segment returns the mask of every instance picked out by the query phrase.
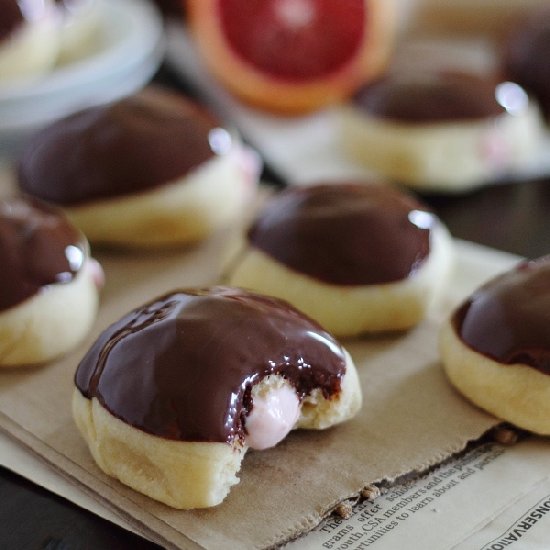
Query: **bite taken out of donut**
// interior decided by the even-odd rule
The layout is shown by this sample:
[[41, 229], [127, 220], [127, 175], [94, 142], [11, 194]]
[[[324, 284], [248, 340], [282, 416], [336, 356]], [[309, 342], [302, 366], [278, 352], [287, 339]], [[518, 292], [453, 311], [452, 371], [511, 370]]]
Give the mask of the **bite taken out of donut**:
[[220, 503], [237, 482], [241, 462], [248, 448], [260, 450], [274, 446], [295, 428], [325, 429], [351, 418], [359, 411], [362, 399], [358, 376], [349, 354], [320, 326], [283, 301], [228, 287], [176, 290], [132, 311], [104, 331], [82, 360], [76, 372], [73, 405], [74, 418], [98, 466], [107, 474], [138, 491], [172, 507], [183, 509], [211, 507]]
[[243, 248], [230, 266], [227, 275], [229, 284], [252, 289], [287, 300], [337, 336], [349, 337], [368, 332], [392, 331], [408, 329], [423, 319], [430, 305], [444, 286], [451, 261], [451, 241], [447, 231], [437, 217], [413, 198], [387, 185], [352, 182], [341, 182], [288, 189], [273, 198], [259, 214], [248, 230]]
[[7, 198], [0, 201], [0, 367], [13, 367], [47, 362], [71, 350], [87, 335], [95, 318], [98, 305], [98, 289], [102, 283], [102, 271], [98, 263], [90, 258], [86, 239], [60, 212], [36, 201], [19, 198]]
[[254, 193], [259, 171], [255, 156], [243, 148], [237, 136], [224, 128], [203, 110], [178, 94], [157, 88], [151, 88], [107, 105], [92, 107], [55, 122], [32, 137], [23, 149], [18, 165], [18, 184], [24, 192], [61, 207], [92, 243], [128, 247], [147, 247], [175, 245], [198, 241], [239, 220]]
[[451, 383], [465, 396], [475, 404], [496, 416], [521, 428], [545, 435], [550, 435], [550, 255], [537, 260], [522, 262], [513, 269], [493, 279], [478, 289], [455, 311], [442, 328], [440, 346], [443, 366]]

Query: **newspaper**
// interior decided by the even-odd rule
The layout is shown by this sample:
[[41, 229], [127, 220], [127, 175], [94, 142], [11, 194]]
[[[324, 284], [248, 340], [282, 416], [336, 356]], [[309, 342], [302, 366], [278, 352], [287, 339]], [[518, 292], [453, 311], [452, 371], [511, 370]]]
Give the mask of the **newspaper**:
[[471, 548], [478, 548], [482, 550], [502, 550], [506, 548], [528, 550], [542, 549], [550, 547], [550, 479], [545, 479], [513, 505], [481, 530], [475, 533], [462, 543], [456, 546], [454, 550], [467, 550]]
[[528, 439], [513, 446], [488, 443], [446, 463], [423, 477], [393, 486], [373, 501], [365, 500], [355, 506], [350, 518], [330, 517], [307, 535], [285, 546], [285, 550], [362, 550], [367, 549], [383, 550], [405, 548], [409, 550], [443, 549], [464, 550], [502, 550], [506, 548], [526, 550], [550, 548], [550, 460], [548, 462], [549, 440]]
[[[404, 548], [410, 550], [542, 550], [550, 547], [550, 463], [548, 459], [550, 440], [531, 438], [512, 446], [488, 443], [474, 449], [459, 458], [452, 459], [423, 477], [393, 486], [373, 501], [365, 500], [356, 505], [348, 519], [331, 516], [308, 534], [286, 545], [284, 550], [392, 550]], [[70, 488], [66, 480], [11, 439], [0, 433], [0, 464], [13, 470], [128, 530], [133, 528], [120, 516], [114, 514], [74, 486]]]

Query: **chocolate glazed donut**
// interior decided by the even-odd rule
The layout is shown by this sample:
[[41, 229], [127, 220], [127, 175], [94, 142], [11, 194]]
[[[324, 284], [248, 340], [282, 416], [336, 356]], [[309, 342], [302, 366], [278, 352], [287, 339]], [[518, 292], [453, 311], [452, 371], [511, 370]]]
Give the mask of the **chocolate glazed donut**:
[[0, 311], [11, 308], [36, 294], [45, 286], [56, 284], [65, 284], [71, 282], [82, 267], [87, 254], [87, 246], [83, 237], [71, 224], [54, 209], [35, 200], [25, 200], [12, 198], [0, 201], [0, 284]]
[[526, 92], [517, 83], [498, 80], [493, 76], [447, 70], [414, 72], [405, 70], [392, 73], [358, 91], [351, 102], [341, 108], [341, 127], [342, 145], [351, 157], [384, 178], [418, 189], [448, 191], [464, 191], [491, 182], [531, 163], [540, 145], [540, 119], [536, 103], [530, 101]]
[[475, 404], [496, 416], [521, 428], [545, 435], [550, 435], [550, 346], [550, 255], [537, 260], [521, 262], [513, 269], [491, 280], [477, 290], [459, 307], [442, 327], [440, 345], [443, 366], [451, 383], [466, 397]]
[[328, 400], [339, 392], [341, 379], [345, 371], [345, 359], [341, 347], [314, 322], [302, 316], [293, 308], [278, 300], [228, 288], [219, 287], [211, 290], [190, 290], [168, 294], [132, 312], [105, 331], [79, 365], [75, 379], [77, 387], [86, 398], [96, 397], [114, 416], [135, 427], [157, 436], [183, 441], [212, 441], [232, 443], [236, 438], [244, 442], [245, 436], [243, 420], [253, 405], [250, 401], [250, 389], [268, 375], [281, 374], [294, 387], [301, 400], [318, 387]]
[[504, 365], [520, 363], [531, 367], [545, 374], [550, 374], [550, 256], [534, 261], [521, 263], [516, 269], [495, 279], [475, 292], [455, 313], [452, 320], [454, 329], [464, 343], [474, 350], [487, 356]]
[[76, 373], [73, 397], [73, 416], [98, 465], [103, 471], [142, 493], [176, 508], [203, 508], [219, 504], [238, 481], [237, 474], [246, 451], [250, 448], [261, 450], [277, 445], [292, 429], [324, 429], [354, 417], [361, 405], [361, 390], [356, 370], [348, 353], [317, 324], [283, 301], [234, 288], [216, 287], [208, 289], [177, 290], [154, 300], [131, 312], [103, 332], [81, 362]]
[[446, 230], [437, 217], [415, 199], [388, 185], [356, 181], [346, 181], [291, 188], [274, 197], [259, 214], [249, 230], [241, 255], [235, 261], [228, 275], [230, 284], [251, 289], [286, 300], [317, 321], [329, 331], [341, 337], [357, 336], [366, 332], [392, 331], [409, 329], [420, 321], [444, 284], [450, 263], [450, 239]]
[[43, 204], [35, 199], [7, 198], [0, 201], [0, 335], [0, 367], [13, 367], [44, 363], [64, 354], [76, 346], [87, 334], [95, 318], [98, 305], [98, 288], [102, 283], [102, 271], [100, 265], [88, 255], [88, 244], [85, 238], [58, 210]]
[[219, 126], [214, 119], [199, 106], [175, 92], [156, 87], [150, 87], [136, 94], [105, 105], [88, 108], [57, 121], [35, 134], [23, 148], [18, 165], [18, 182], [21, 189], [28, 194], [63, 207], [66, 214], [94, 245], [129, 248], [148, 248], [181, 246], [203, 240], [222, 228], [227, 230], [240, 219], [255, 191], [259, 173], [259, 163], [251, 152], [243, 146], [236, 133]]

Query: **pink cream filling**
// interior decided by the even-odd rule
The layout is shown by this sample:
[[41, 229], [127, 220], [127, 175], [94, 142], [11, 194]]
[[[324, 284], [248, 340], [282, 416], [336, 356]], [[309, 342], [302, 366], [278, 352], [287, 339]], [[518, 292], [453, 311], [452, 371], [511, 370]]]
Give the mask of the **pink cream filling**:
[[88, 269], [92, 279], [99, 290], [104, 286], [105, 282], [105, 274], [103, 269], [101, 265], [98, 261], [93, 258], [89, 258], [87, 264], [87, 269]]
[[244, 177], [243, 178], [246, 197], [247, 201], [253, 197], [255, 193], [255, 189], [262, 170], [262, 161], [258, 153], [249, 147], [244, 146], [238, 150], [238, 161]]
[[281, 387], [271, 390], [264, 396], [258, 396], [254, 398], [252, 411], [246, 420], [246, 427], [247, 433], [246, 444], [256, 450], [263, 450], [274, 446], [287, 436], [298, 420], [300, 410], [298, 397], [291, 387], [285, 385]]

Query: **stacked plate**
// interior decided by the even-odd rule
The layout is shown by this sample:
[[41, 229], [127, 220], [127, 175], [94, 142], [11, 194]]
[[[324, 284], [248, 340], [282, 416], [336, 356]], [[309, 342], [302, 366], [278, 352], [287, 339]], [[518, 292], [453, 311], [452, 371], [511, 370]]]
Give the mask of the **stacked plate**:
[[161, 62], [164, 52], [162, 19], [155, 9], [144, 0], [101, 0], [101, 42], [96, 51], [80, 61], [59, 67], [40, 79], [26, 80], [0, 84], [0, 156], [7, 157], [28, 134], [57, 118], [87, 106], [103, 103], [131, 93], [140, 88], [149, 81]]

